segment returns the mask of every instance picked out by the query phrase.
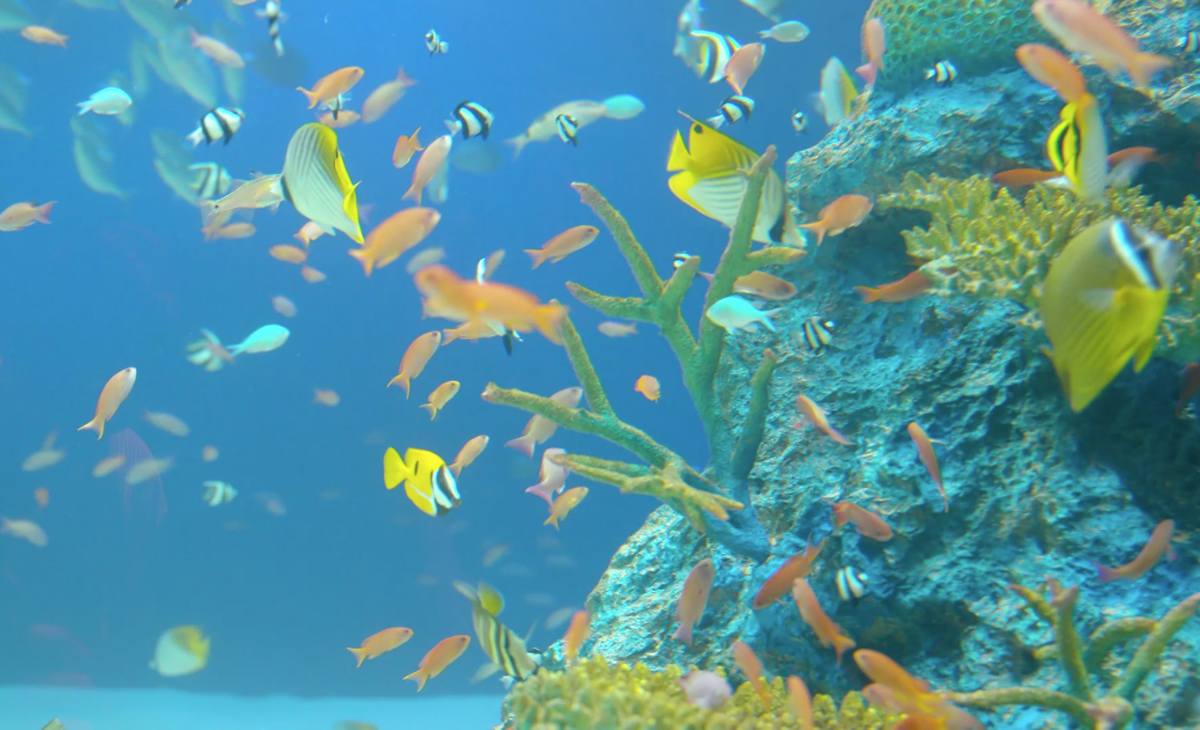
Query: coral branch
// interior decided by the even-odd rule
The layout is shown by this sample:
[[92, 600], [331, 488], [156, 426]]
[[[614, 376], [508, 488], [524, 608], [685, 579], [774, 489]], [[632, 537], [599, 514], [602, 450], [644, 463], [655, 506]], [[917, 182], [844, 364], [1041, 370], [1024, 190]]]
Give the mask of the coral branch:
[[1200, 593], [1196, 593], [1185, 599], [1169, 611], [1158, 624], [1156, 628], [1138, 648], [1126, 669], [1120, 683], [1111, 693], [1127, 700], [1131, 701], [1138, 688], [1153, 669], [1173, 637], [1191, 617], [1195, 615], [1200, 604]]
[[1150, 633], [1157, 627], [1158, 621], [1143, 617], [1129, 617], [1108, 622], [1096, 629], [1089, 638], [1087, 646], [1083, 653], [1084, 666], [1090, 671], [1098, 671], [1106, 656], [1119, 644]]
[[968, 693], [942, 692], [938, 694], [956, 704], [984, 709], [994, 709], [1005, 706], [1014, 705], [1036, 706], [1061, 711], [1069, 714], [1090, 727], [1092, 720], [1088, 712], [1086, 703], [1068, 694], [1048, 689], [1032, 687], [1007, 688], [984, 690]]
[[615, 414], [579, 335], [571, 320], [567, 317], [563, 319], [561, 326], [561, 334], [567, 355], [589, 405], [593, 412], [599, 416], [615, 421]]
[[1030, 589], [1018, 584], [1010, 584], [1008, 588], [1026, 601], [1030, 608], [1040, 617], [1049, 623], [1054, 627], [1056, 623], [1056, 615], [1054, 610], [1046, 599], [1040, 594]]
[[583, 183], [572, 183], [571, 187], [579, 194], [582, 202], [590, 207], [606, 225], [628, 263], [645, 298], [651, 303], [656, 302], [662, 294], [662, 280], [658, 275], [650, 258], [634, 236], [628, 224], [616, 209], [597, 191], [590, 185]]
[[1065, 589], [1052, 582], [1053, 597], [1051, 603], [1057, 612], [1056, 635], [1056, 644], [1058, 651], [1058, 658], [1066, 673], [1072, 694], [1088, 702], [1093, 699], [1087, 673], [1082, 658], [1079, 639], [1073, 620], [1073, 611], [1078, 595], [1078, 585]]
[[777, 362], [776, 355], [768, 348], [763, 354], [763, 358], [751, 380], [751, 396], [749, 408], [731, 462], [731, 473], [734, 479], [743, 480], [748, 477], [757, 457], [757, 452], [763, 436], [768, 407], [768, 386]]

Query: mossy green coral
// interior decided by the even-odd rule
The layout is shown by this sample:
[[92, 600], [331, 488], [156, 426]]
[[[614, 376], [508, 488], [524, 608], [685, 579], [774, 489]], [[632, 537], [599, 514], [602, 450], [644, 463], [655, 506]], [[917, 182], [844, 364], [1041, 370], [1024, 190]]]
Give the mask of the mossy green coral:
[[1200, 356], [1200, 275], [1200, 203], [1190, 195], [1181, 206], [1171, 207], [1152, 202], [1137, 188], [1110, 189], [1103, 200], [1089, 203], [1080, 201], [1072, 192], [1038, 184], [1021, 198], [979, 176], [957, 181], [932, 174], [928, 179], [911, 172], [906, 175], [897, 193], [880, 196], [877, 205], [880, 209], [901, 208], [924, 210], [933, 216], [928, 227], [903, 231], [908, 254], [931, 261], [921, 268], [935, 283], [936, 291], [1015, 300], [1032, 311], [1036, 308], [1050, 263], [1072, 237], [1093, 223], [1115, 215], [1182, 243], [1184, 253], [1160, 343], [1164, 353], [1186, 361]]
[[[782, 679], [777, 677], [766, 684], [772, 699], [767, 708], [748, 683], [743, 683], [728, 702], [718, 710], [707, 710], [688, 703], [676, 681], [686, 670], [671, 664], [663, 671], [654, 671], [644, 665], [609, 664], [602, 656], [594, 656], [563, 672], [542, 671], [514, 687], [506, 703], [508, 721], [504, 727], [514, 730], [606, 730], [620, 728], [657, 728], [676, 730], [770, 730], [801, 727], [787, 711], [787, 696]], [[848, 693], [838, 708], [828, 695], [818, 695], [813, 698], [814, 725], [817, 730], [882, 730], [888, 726], [888, 716], [868, 707], [858, 693]]]

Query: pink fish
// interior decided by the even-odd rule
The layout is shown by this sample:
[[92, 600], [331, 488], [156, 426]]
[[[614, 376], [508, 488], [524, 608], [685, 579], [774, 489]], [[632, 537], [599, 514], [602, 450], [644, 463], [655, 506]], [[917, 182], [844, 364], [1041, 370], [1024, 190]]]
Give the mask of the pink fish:
[[1157, 525], [1148, 541], [1133, 561], [1115, 568], [1110, 568], [1094, 563], [1099, 572], [1099, 581], [1104, 582], [1109, 582], [1120, 579], [1134, 580], [1140, 577], [1152, 568], [1164, 555], [1169, 553], [1168, 559], [1174, 559], [1175, 555], [1170, 546], [1170, 542], [1174, 527], [1174, 520], [1164, 520]]
[[532, 493], [546, 500], [553, 509], [553, 495], [564, 488], [568, 470], [552, 461], [550, 457], [567, 453], [563, 448], [549, 448], [544, 450], [539, 477], [539, 483], [526, 489], [526, 493]]
[[856, 68], [856, 73], [866, 81], [868, 86], [873, 87], [878, 72], [884, 68], [883, 57], [886, 49], [883, 25], [879, 18], [871, 18], [864, 23], [862, 30], [862, 46], [864, 54], [868, 58], [868, 63]]
[[687, 577], [676, 608], [675, 617], [681, 623], [672, 638], [680, 640], [690, 646], [692, 639], [692, 628], [698, 623], [704, 612], [715, 575], [715, 568], [711, 559], [706, 558], [697, 563]]
[[742, 94], [745, 85], [758, 68], [763, 58], [765, 51], [765, 46], [761, 43], [751, 43], [743, 46], [733, 53], [725, 67], [725, 78], [738, 96]]

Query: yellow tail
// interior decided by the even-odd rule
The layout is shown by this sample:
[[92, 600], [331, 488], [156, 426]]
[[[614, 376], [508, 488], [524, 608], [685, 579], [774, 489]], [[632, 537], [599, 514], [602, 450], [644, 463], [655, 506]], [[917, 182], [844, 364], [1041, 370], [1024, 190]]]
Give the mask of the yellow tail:
[[390, 490], [394, 488], [406, 480], [412, 477], [411, 471], [394, 448], [389, 447], [385, 453], [384, 458], [384, 479], [386, 488]]
[[429, 676], [425, 669], [418, 669], [418, 670], [404, 677], [405, 680], [414, 679], [418, 682], [418, 687], [417, 691], [420, 692], [423, 688]]
[[357, 660], [356, 668], [361, 666], [363, 662], [367, 657], [367, 650], [360, 648], [355, 648], [347, 647], [347, 650], [354, 654]]
[[77, 431], [88, 430], [95, 430], [98, 434], [97, 440], [99, 440], [103, 437], [105, 423], [103, 419], [97, 424], [95, 418], [77, 429]]
[[409, 397], [411, 384], [410, 381], [410, 377], [402, 373], [393, 377], [385, 387], [391, 387], [392, 385], [399, 384], [403, 386], [407, 398]]
[[352, 249], [348, 250], [348, 254], [358, 260], [362, 264], [366, 276], [369, 277], [373, 270], [375, 262], [374, 257], [369, 249], [362, 248], [358, 249]]
[[307, 90], [302, 87], [296, 87], [296, 90], [304, 94], [309, 102], [309, 109], [315, 108], [319, 100], [315, 93]]

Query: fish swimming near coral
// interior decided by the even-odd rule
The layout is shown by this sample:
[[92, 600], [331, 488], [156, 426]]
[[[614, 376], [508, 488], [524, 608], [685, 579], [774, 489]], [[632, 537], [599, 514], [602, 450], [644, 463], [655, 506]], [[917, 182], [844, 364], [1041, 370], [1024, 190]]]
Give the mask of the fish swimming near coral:
[[1060, 171], [1067, 177], [1076, 193], [1085, 200], [1095, 200], [1102, 196], [1108, 183], [1107, 140], [1097, 101], [1091, 94], [1084, 92], [1078, 101], [1066, 104], [1061, 111], [1061, 120], [1048, 135], [1046, 145], [1047, 155], [1056, 170]]
[[518, 680], [523, 680], [537, 671], [538, 663], [527, 651], [524, 640], [509, 629], [492, 613], [485, 606], [478, 591], [468, 584], [456, 581], [453, 586], [472, 603], [472, 619], [478, 641], [485, 653], [505, 674]]

